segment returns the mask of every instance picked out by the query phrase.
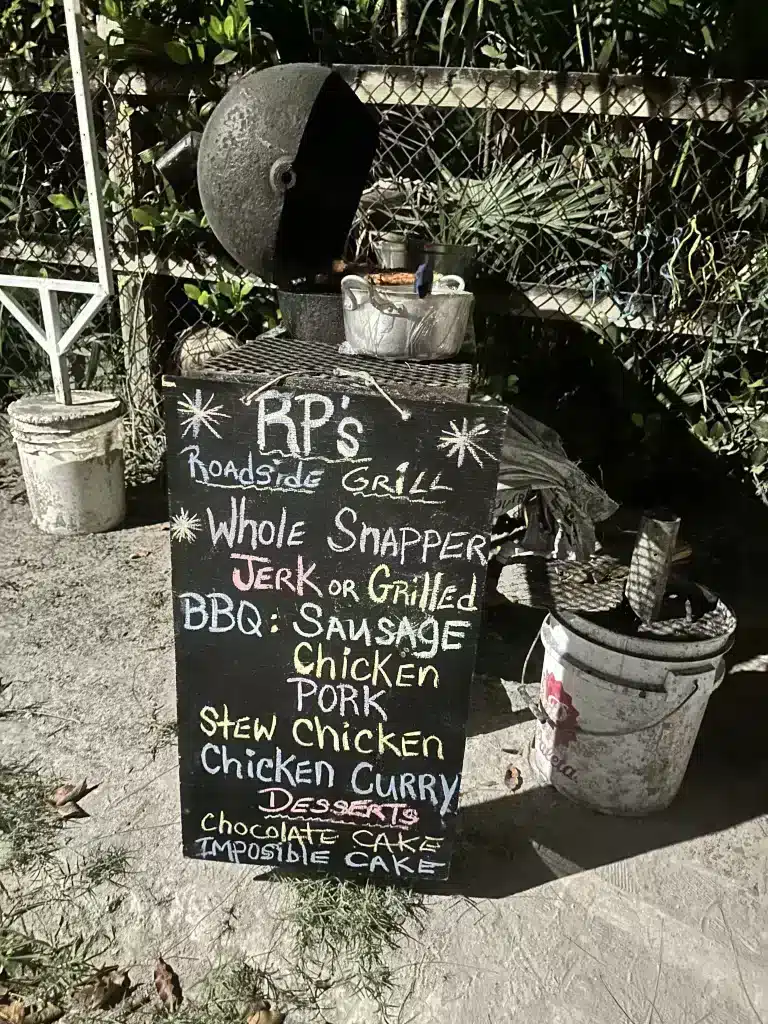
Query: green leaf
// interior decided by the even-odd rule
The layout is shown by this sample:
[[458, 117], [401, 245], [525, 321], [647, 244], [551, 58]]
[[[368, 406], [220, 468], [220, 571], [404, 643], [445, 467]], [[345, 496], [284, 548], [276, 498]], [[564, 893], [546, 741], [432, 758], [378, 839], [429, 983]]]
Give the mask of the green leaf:
[[612, 35], [605, 39], [602, 45], [596, 61], [597, 68], [601, 69], [606, 67], [609, 61], [615, 45], [616, 41], [615, 35]]
[[386, 0], [377, 0], [370, 18], [371, 27], [375, 30], [380, 19], [385, 10]]
[[701, 30], [704, 39], [705, 45], [710, 51], [715, 49], [714, 43], [711, 32], [708, 26], [704, 25]]
[[102, 11], [105, 16], [114, 21], [120, 21], [122, 16], [122, 12], [119, 5], [116, 0], [104, 0], [102, 7]]
[[438, 47], [439, 59], [442, 60], [443, 52], [453, 10], [457, 0], [448, 0], [444, 9], [440, 24], [440, 30]]
[[221, 19], [214, 15], [210, 19], [208, 26], [208, 35], [217, 43], [222, 44], [226, 41], [226, 37]]
[[492, 45], [487, 44], [481, 47], [481, 53], [490, 59], [495, 60], [506, 60], [506, 53], [502, 52]]
[[76, 204], [67, 195], [59, 193], [48, 196], [48, 201], [56, 208], [60, 210], [76, 210]]
[[752, 451], [751, 464], [753, 468], [763, 467], [768, 461], [768, 448], [765, 444], [760, 444]]
[[465, 0], [460, 29], [460, 33], [464, 35], [474, 7], [475, 7], [475, 0]]
[[761, 441], [768, 441], [768, 414], [764, 414], [750, 423], [750, 428], [753, 434]]
[[711, 440], [715, 441], [719, 441], [725, 436], [726, 432], [724, 425], [721, 422], [717, 421], [712, 428], [709, 435]]
[[216, 282], [216, 291], [220, 294], [225, 295], [227, 298], [232, 299], [233, 291], [233, 286], [231, 282], [225, 280]]
[[152, 208], [144, 206], [142, 207], [132, 208], [131, 213], [132, 219], [137, 223], [143, 227], [147, 227], [152, 228], [158, 226], [162, 226], [163, 221], [159, 214]]
[[642, 428], [645, 422], [645, 418], [642, 413], [634, 412], [631, 417], [632, 423], [637, 427]]
[[197, 298], [198, 303], [203, 307], [206, 308], [214, 305], [211, 295], [206, 291], [201, 291]]
[[236, 51], [229, 49], [223, 49], [214, 59], [213, 64], [216, 66], [220, 66], [228, 64], [234, 60], [237, 56]]
[[223, 30], [226, 37], [229, 41], [234, 41], [236, 37], [235, 24], [233, 16], [230, 14], [225, 19], [223, 23]]
[[170, 41], [165, 44], [164, 49], [169, 58], [176, 63], [181, 65], [190, 63], [191, 57], [188, 49], [186, 45], [178, 41]]
[[184, 285], [184, 291], [187, 296], [194, 301], [198, 301], [201, 294], [201, 290], [195, 285], [188, 283]]
[[254, 283], [251, 281], [243, 281], [240, 287], [240, 296], [241, 300], [245, 298], [254, 288]]

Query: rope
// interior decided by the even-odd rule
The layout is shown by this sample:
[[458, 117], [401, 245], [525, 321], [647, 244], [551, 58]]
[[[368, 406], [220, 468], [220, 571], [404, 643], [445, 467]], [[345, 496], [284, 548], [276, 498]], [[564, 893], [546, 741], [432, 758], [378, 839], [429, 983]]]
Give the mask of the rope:
[[333, 373], [339, 376], [358, 379], [372, 387], [390, 404], [400, 416], [402, 421], [406, 422], [411, 419], [412, 415], [411, 411], [402, 408], [389, 396], [368, 371], [353, 371], [336, 367]]
[[[356, 379], [374, 388], [392, 407], [398, 414], [403, 422], [409, 421], [412, 416], [412, 412], [399, 406], [368, 371], [354, 371], [336, 367], [333, 372], [337, 376]], [[243, 404], [248, 405], [263, 392], [281, 383], [292, 376], [302, 375], [302, 371], [289, 371], [279, 375], [248, 394], [241, 399]]]
[[279, 375], [242, 398], [241, 400], [243, 404], [248, 405], [260, 394], [265, 391], [282, 382], [291, 376], [295, 375], [298, 371], [289, 371]]

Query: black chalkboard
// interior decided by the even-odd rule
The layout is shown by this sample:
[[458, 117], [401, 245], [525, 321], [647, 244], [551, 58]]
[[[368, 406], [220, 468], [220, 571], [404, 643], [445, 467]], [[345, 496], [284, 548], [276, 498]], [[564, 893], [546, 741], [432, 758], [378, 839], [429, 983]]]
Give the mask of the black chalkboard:
[[164, 379], [176, 651], [183, 848], [186, 856], [415, 884], [448, 877], [464, 750], [466, 717], [486, 570], [491, 513], [505, 413], [500, 407], [396, 400], [336, 386], [270, 387], [255, 395], [253, 383], [168, 377]]

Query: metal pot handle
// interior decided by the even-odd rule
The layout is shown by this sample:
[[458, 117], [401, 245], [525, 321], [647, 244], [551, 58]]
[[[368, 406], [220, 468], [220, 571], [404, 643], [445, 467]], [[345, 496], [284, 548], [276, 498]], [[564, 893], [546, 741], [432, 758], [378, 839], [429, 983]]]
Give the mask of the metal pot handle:
[[[349, 301], [349, 306], [344, 305], [352, 312], [360, 308], [364, 302], [368, 302], [372, 301], [372, 291], [371, 284], [362, 277], [355, 275], [346, 275], [341, 282], [341, 287], [344, 299]], [[365, 292], [365, 297], [362, 303], [358, 301], [355, 290], [359, 288]]]
[[[591, 736], [608, 737], [632, 735], [655, 728], [677, 713], [699, 690], [698, 681], [694, 679], [692, 687], [676, 705], [659, 718], [645, 725], [612, 731], [604, 731], [588, 730], [576, 724], [575, 731]], [[542, 633], [546, 618], [535, 637], [525, 659], [518, 689], [528, 701], [529, 708], [538, 721], [557, 730], [558, 724], [551, 719], [542, 705], [539, 694], [532, 700], [528, 691], [532, 684], [525, 682], [531, 657], [539, 642], [543, 643]], [[669, 694], [675, 682], [686, 678], [687, 673], [676, 673], [671, 670], [667, 672], [664, 690], [658, 693]], [[564, 655], [560, 655], [561, 660], [569, 665], [572, 671], [584, 675], [584, 671], [578, 663]]]
[[438, 283], [441, 287], [446, 285], [449, 292], [465, 292], [465, 280], [459, 275], [448, 274], [440, 278]]
[[345, 281], [355, 286], [362, 286], [366, 292], [366, 298], [376, 310], [388, 316], [409, 319], [407, 307], [389, 299], [371, 282], [357, 275], [347, 275], [341, 280], [342, 288], [354, 304], [350, 307], [353, 311], [361, 306], [352, 294], [352, 289], [344, 290]]

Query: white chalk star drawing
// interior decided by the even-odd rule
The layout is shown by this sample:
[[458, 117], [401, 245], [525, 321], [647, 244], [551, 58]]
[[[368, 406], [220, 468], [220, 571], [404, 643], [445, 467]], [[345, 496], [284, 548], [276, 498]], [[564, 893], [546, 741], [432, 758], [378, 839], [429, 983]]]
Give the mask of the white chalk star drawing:
[[216, 429], [216, 420], [232, 418], [227, 414], [221, 412], [222, 405], [213, 406], [214, 395], [210, 396], [207, 401], [203, 404], [202, 390], [195, 390], [194, 400], [184, 393], [179, 401], [180, 421], [183, 427], [182, 436], [186, 436], [191, 431], [193, 437], [197, 440], [201, 427], [206, 427], [216, 438], [221, 438], [221, 434]]
[[495, 457], [477, 441], [480, 438], [490, 433], [483, 419], [478, 420], [470, 428], [468, 420], [463, 418], [460, 428], [454, 421], [450, 421], [450, 428], [441, 432], [437, 447], [446, 451], [448, 458], [457, 458], [457, 468], [462, 466], [467, 455], [471, 456], [481, 468], [483, 464], [479, 452], [491, 459]]
[[181, 508], [179, 514], [172, 516], [170, 524], [170, 532], [174, 541], [184, 541], [192, 543], [196, 540], [196, 533], [202, 529], [201, 522], [197, 514], [190, 514], [183, 508]]

